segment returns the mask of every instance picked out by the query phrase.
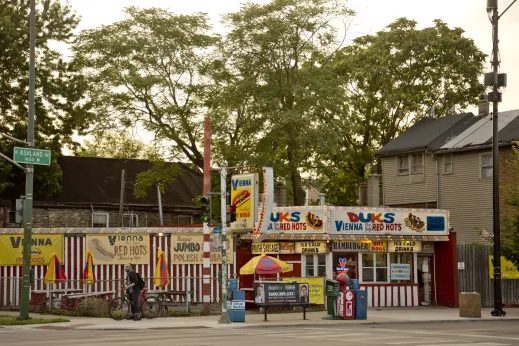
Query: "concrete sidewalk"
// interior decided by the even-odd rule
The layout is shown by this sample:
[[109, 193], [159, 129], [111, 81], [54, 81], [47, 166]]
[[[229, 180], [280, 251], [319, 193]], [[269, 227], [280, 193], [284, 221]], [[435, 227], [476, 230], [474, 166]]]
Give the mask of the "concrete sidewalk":
[[[246, 323], [218, 324], [219, 316], [181, 317], [168, 317], [137, 321], [127, 320], [117, 321], [107, 318], [73, 317], [67, 317], [71, 322], [40, 325], [16, 326], [10, 327], [18, 330], [27, 329], [48, 329], [52, 330], [65, 329], [96, 330], [122, 330], [155, 329], [198, 328], [242, 328], [306, 326], [327, 325], [376, 324], [407, 323], [454, 322], [467, 321], [486, 321], [509, 320], [519, 320], [519, 308], [504, 309], [507, 313], [506, 317], [491, 317], [491, 309], [482, 309], [482, 318], [460, 318], [458, 308], [430, 307], [422, 307], [412, 308], [368, 308], [368, 320], [322, 320], [326, 312], [307, 312], [307, 320], [302, 320], [303, 312], [287, 313], [277, 313], [268, 314], [268, 322], [263, 321], [264, 315], [253, 312], [246, 314]], [[50, 318], [55, 316], [49, 315], [30, 314], [34, 317]], [[10, 314], [17, 315], [17, 312], [0, 312], [0, 314]]]

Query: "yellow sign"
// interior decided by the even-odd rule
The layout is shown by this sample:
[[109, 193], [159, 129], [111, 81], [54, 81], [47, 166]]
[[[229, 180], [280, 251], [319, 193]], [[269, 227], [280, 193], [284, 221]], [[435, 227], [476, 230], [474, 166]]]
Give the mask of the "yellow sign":
[[295, 254], [296, 252], [296, 246], [294, 242], [283, 242], [279, 243], [279, 253], [282, 254]]
[[279, 254], [280, 250], [279, 243], [269, 242], [264, 242], [266, 243], [259, 242], [261, 243], [252, 243], [251, 248], [252, 246], [252, 254]]
[[94, 265], [103, 264], [150, 264], [150, 242], [149, 235], [145, 234], [102, 234], [86, 235], [86, 250], [92, 251]]
[[333, 251], [336, 252], [386, 252], [386, 241], [333, 241]]
[[389, 250], [389, 252], [394, 253], [414, 253], [421, 252], [422, 248], [422, 244], [421, 241], [390, 241], [388, 246]]
[[[49, 263], [52, 253], [56, 253], [59, 259], [63, 264], [64, 234], [32, 234], [31, 261], [31, 265], [46, 265]], [[23, 265], [23, 249], [24, 239], [23, 235], [8, 234], [8, 235], [0, 235], [0, 265]]]
[[[502, 279], [519, 279], [519, 271], [517, 267], [510, 261], [508, 261], [505, 257], [501, 256], [501, 275]], [[491, 254], [489, 257], [489, 270], [490, 278], [493, 279], [494, 277], [494, 262], [493, 258], [494, 258]]]
[[252, 230], [254, 227], [258, 206], [258, 176], [257, 172], [252, 174], [237, 175], [232, 177], [231, 182], [231, 204], [236, 207], [236, 221], [231, 224], [231, 228], [234, 230]]
[[305, 242], [296, 242], [296, 246], [295, 247], [296, 253], [307, 254], [316, 254], [321, 253], [319, 254], [326, 253], [327, 251], [327, 242], [325, 241], [307, 241]]
[[313, 303], [319, 305], [324, 305], [324, 278], [283, 278], [283, 282], [291, 283], [295, 282], [300, 283], [308, 283], [309, 287], [309, 303]]
[[[203, 264], [203, 234], [199, 233], [182, 233], [180, 234], [172, 234], [171, 253], [172, 264]], [[227, 263], [232, 265], [234, 256], [233, 251], [233, 236], [228, 234], [227, 237]], [[211, 239], [211, 264], [221, 264], [222, 262], [221, 249], [215, 249], [212, 245], [213, 243]], [[211, 238], [214, 236], [211, 233]]]

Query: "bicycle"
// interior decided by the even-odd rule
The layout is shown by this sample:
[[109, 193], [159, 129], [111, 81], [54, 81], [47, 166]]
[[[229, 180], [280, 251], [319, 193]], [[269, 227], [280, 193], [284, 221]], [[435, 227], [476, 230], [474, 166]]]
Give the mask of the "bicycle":
[[[109, 303], [109, 315], [112, 319], [117, 320], [121, 320], [129, 318], [131, 313], [131, 309], [134, 305], [132, 301], [129, 298], [127, 292], [123, 287], [121, 297], [115, 298]], [[162, 303], [157, 297], [153, 296], [147, 296], [147, 288], [141, 290], [139, 297], [139, 303], [141, 307], [141, 315], [146, 318], [151, 319], [155, 318], [161, 313], [162, 309]]]

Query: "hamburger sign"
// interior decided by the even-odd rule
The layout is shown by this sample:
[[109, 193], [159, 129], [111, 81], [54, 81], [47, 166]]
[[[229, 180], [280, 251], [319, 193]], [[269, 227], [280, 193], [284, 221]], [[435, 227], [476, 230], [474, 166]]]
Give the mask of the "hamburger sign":
[[256, 219], [258, 204], [258, 176], [257, 172], [252, 174], [236, 175], [231, 178], [231, 204], [236, 207], [236, 221], [231, 224], [232, 230], [253, 230]]

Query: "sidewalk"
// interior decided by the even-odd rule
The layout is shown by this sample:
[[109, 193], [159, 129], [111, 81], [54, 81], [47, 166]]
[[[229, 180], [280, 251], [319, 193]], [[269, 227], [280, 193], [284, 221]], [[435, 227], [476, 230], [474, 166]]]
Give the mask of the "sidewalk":
[[[219, 316], [183, 317], [168, 317], [149, 320], [133, 321], [129, 320], [117, 321], [107, 318], [73, 317], [67, 317], [71, 322], [40, 325], [16, 326], [7, 328], [26, 329], [34, 328], [55, 330], [62, 329], [103, 330], [167, 329], [186, 328], [243, 328], [292, 326], [321, 325], [381, 324], [404, 323], [450, 322], [477, 321], [519, 320], [519, 308], [512, 308], [504, 309], [507, 313], [506, 317], [491, 317], [491, 309], [482, 309], [482, 318], [460, 318], [458, 308], [430, 307], [418, 307], [416, 308], [388, 308], [368, 309], [368, 320], [325, 320], [321, 318], [327, 314], [323, 312], [307, 312], [307, 320], [302, 320], [302, 312], [292, 313], [268, 314], [268, 321], [264, 322], [264, 315], [253, 312], [246, 315], [246, 323], [218, 324]], [[30, 314], [34, 317], [53, 317], [50, 315]], [[2, 314], [10, 314], [17, 315], [19, 312], [0, 312]]]

